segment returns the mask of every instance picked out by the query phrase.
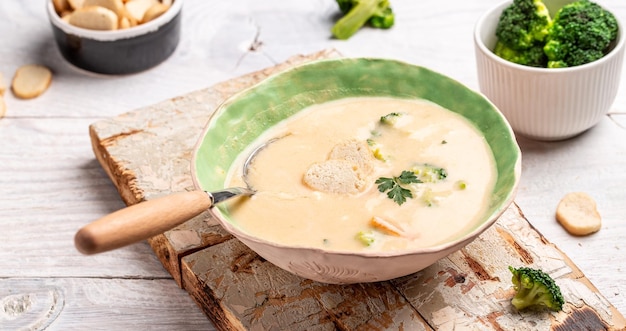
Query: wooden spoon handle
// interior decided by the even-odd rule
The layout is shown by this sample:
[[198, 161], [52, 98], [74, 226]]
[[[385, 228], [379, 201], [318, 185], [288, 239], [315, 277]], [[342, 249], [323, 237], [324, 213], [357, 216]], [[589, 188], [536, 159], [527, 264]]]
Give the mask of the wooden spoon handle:
[[103, 217], [81, 228], [75, 235], [75, 246], [82, 254], [93, 254], [115, 249], [144, 240], [173, 228], [198, 215], [212, 206], [212, 201], [205, 191], [192, 191], [174, 194], [136, 204], [117, 211]]

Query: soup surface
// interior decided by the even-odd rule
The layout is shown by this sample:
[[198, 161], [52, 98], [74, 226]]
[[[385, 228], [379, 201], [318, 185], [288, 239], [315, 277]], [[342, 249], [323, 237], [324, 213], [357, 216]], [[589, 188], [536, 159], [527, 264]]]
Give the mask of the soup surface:
[[[252, 148], [274, 137], [283, 137], [260, 150], [249, 168], [248, 181], [258, 192], [253, 197], [231, 200], [226, 206], [234, 223], [247, 233], [277, 243], [342, 251], [358, 251], [367, 250], [390, 251], [432, 246], [457, 237], [470, 230], [483, 218], [496, 177], [495, 163], [490, 148], [478, 130], [462, 116], [427, 101], [376, 97], [349, 98], [310, 107], [274, 127], [258, 139]], [[251, 149], [243, 152], [228, 174], [227, 186], [242, 186], [242, 166]]]

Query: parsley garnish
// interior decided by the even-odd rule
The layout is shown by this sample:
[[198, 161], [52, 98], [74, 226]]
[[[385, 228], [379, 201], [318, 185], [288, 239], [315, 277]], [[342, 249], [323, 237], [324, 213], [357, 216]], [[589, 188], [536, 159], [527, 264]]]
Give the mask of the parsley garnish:
[[401, 206], [405, 202], [407, 198], [413, 198], [412, 192], [408, 189], [401, 186], [406, 185], [413, 183], [421, 183], [422, 181], [418, 179], [414, 172], [405, 170], [399, 176], [391, 178], [385, 177], [381, 177], [376, 180], [375, 184], [378, 184], [378, 190], [383, 193], [387, 191], [387, 196]]

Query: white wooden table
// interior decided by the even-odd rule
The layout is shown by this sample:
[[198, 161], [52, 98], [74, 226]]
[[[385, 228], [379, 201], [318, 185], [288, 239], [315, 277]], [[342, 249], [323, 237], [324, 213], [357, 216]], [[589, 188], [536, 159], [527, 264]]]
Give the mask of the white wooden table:
[[[346, 56], [368, 56], [392, 58], [426, 66], [456, 79], [478, 90], [472, 39], [473, 26], [478, 17], [499, 0], [392, 0], [396, 16], [396, 27], [387, 31], [363, 29], [348, 41], [332, 40], [329, 31], [339, 12], [334, 0], [303, 1], [185, 0], [183, 11], [183, 37], [173, 56], [160, 66], [139, 74], [117, 77], [98, 76], [75, 69], [63, 60], [54, 43], [45, 12], [45, 1], [1, 0], [0, 5], [0, 69], [7, 85], [19, 65], [32, 63], [45, 64], [54, 71], [54, 80], [49, 90], [38, 99], [23, 101], [6, 92], [7, 116], [0, 120], [0, 330], [26, 329], [31, 330], [212, 330], [213, 326], [184, 290], [179, 289], [145, 242], [95, 256], [82, 256], [73, 247], [73, 237], [76, 230], [87, 223], [124, 206], [118, 194], [92, 154], [87, 128], [93, 122], [209, 86], [222, 81], [281, 62], [296, 54], [306, 54], [333, 47]], [[547, 238], [567, 254], [620, 312], [626, 313], [626, 242], [626, 82], [622, 82], [619, 95], [610, 114], [591, 130], [581, 136], [563, 142], [547, 143], [519, 139], [523, 154], [523, 176], [516, 201], [532, 224]], [[597, 200], [604, 222], [601, 231], [589, 237], [571, 237], [554, 220], [555, 207], [561, 197], [569, 191], [587, 191]], [[620, 0], [598, 0], [626, 22], [626, 3]]]

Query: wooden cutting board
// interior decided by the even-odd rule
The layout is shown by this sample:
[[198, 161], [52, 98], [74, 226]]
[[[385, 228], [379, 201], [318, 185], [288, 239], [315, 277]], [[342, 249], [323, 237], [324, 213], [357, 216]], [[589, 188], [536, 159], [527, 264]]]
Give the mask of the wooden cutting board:
[[[206, 212], [174, 229], [149, 239], [150, 246], [178, 284], [188, 292], [219, 330], [569, 330], [626, 330], [626, 320], [589, 281], [568, 257], [533, 228], [517, 205], [513, 204], [494, 226], [465, 248], [441, 260], [421, 272], [386, 282], [349, 285], [328, 285], [297, 277], [267, 262], [221, 228]], [[252, 85], [270, 75], [306, 61], [341, 56], [333, 49], [306, 56], [297, 56], [282, 64], [112, 118], [99, 121], [90, 125], [90, 134], [95, 155], [116, 186], [123, 200], [129, 205], [170, 193], [194, 189], [190, 173], [190, 165], [193, 147], [210, 115], [221, 102], [234, 93]], [[519, 313], [511, 307], [510, 300], [514, 293], [510, 279], [509, 266], [529, 266], [545, 270], [555, 277], [567, 302], [562, 313], [532, 312]]]

